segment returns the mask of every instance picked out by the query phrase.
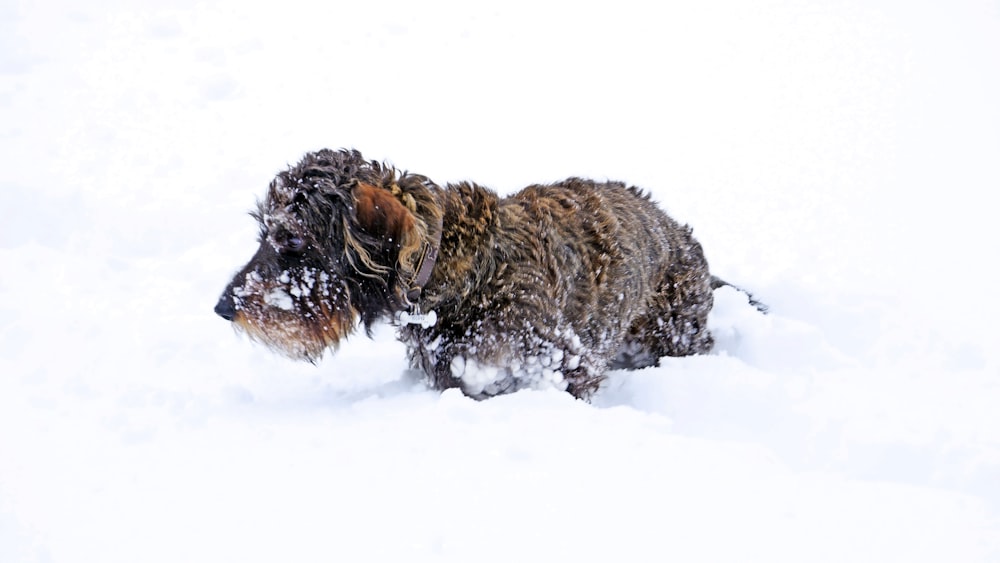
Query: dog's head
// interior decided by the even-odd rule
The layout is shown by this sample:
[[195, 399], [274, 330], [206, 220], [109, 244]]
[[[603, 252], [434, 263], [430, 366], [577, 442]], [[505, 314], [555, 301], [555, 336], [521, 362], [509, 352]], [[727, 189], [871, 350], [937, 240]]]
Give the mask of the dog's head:
[[359, 151], [324, 150], [306, 155], [298, 164], [278, 174], [270, 184], [266, 197], [252, 214], [260, 224], [259, 248], [249, 262], [233, 277], [214, 310], [256, 340], [293, 358], [315, 361], [356, 329], [359, 319], [369, 333], [373, 323], [382, 316], [394, 313], [407, 305], [407, 287], [413, 278], [434, 221], [441, 216], [431, 189], [436, 187], [424, 176], [408, 174], [363, 158]]

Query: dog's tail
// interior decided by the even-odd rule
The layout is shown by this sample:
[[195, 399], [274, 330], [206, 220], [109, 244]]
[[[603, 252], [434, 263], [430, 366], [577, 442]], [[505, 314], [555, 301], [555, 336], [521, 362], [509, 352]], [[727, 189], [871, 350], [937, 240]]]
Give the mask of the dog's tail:
[[710, 283], [712, 290], [725, 286], [731, 287], [736, 290], [746, 295], [750, 304], [763, 314], [767, 314], [769, 310], [769, 306], [758, 300], [748, 291], [723, 280], [715, 275], [711, 275], [710, 279]]

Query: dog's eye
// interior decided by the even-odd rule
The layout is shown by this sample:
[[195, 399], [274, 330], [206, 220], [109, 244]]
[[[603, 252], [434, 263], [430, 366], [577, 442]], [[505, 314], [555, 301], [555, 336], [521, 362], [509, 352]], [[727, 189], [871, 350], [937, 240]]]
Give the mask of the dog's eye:
[[282, 252], [298, 253], [306, 249], [306, 244], [303, 238], [296, 236], [290, 236], [282, 241], [281, 248]]

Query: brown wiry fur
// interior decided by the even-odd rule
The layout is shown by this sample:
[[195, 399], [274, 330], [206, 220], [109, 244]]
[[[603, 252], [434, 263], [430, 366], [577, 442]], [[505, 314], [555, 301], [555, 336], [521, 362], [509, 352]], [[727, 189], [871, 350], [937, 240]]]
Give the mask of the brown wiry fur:
[[668, 217], [639, 189], [615, 182], [601, 183], [575, 178], [551, 185], [533, 185], [505, 199], [485, 187], [466, 182], [439, 187], [428, 179], [364, 160], [357, 151], [322, 151], [308, 154], [299, 164], [278, 175], [255, 214], [261, 224], [261, 244], [255, 257], [236, 275], [215, 310], [256, 339], [292, 357], [314, 361], [350, 333], [359, 320], [366, 326], [411, 308], [406, 295], [426, 250], [440, 235], [440, 252], [417, 305], [438, 315], [435, 325], [400, 324], [399, 337], [406, 345], [412, 367], [422, 371], [434, 388], [459, 387], [473, 397], [486, 397], [527, 387], [555, 386], [585, 399], [598, 388], [607, 369], [654, 366], [660, 357], [705, 353], [713, 346], [706, 319], [712, 304], [712, 279], [701, 249], [689, 230]]

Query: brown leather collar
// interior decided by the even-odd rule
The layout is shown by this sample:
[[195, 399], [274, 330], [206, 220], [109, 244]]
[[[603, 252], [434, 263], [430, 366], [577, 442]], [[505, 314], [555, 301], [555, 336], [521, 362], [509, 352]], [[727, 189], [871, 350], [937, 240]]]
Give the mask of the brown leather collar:
[[443, 230], [443, 217], [439, 216], [436, 225], [436, 229], [430, 234], [430, 240], [425, 242], [421, 255], [419, 264], [415, 275], [406, 294], [407, 299], [411, 304], [415, 304], [419, 299], [423, 289], [430, 278], [438, 257]]

